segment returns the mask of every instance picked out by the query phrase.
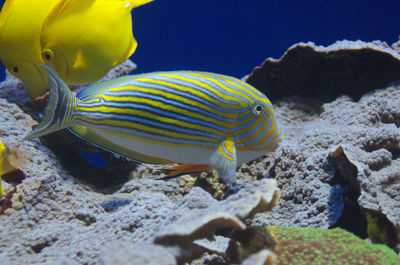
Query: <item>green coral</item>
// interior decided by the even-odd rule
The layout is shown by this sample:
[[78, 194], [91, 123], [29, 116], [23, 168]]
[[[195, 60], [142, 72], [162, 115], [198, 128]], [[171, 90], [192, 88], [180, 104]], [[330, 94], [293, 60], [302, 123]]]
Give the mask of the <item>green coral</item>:
[[278, 256], [277, 264], [294, 264], [298, 265], [307, 264], [314, 264], [312, 265], [322, 264], [326, 265], [333, 264], [376, 264], [385, 265], [394, 264], [392, 265], [400, 264], [400, 257], [391, 249], [384, 245], [375, 244], [371, 244], [344, 230], [339, 228], [328, 230], [313, 228], [301, 228], [272, 226], [267, 229], [272, 235], [276, 243], [274, 251]]

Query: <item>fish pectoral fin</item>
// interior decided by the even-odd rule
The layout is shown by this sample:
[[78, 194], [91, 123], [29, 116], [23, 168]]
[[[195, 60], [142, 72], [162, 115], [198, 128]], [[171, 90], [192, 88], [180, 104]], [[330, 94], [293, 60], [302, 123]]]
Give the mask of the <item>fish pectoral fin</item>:
[[79, 50], [76, 55], [74, 62], [72, 65], [72, 68], [77, 69], [81, 68], [81, 69], [87, 66], [87, 63], [85, 57], [84, 59], [83, 51], [81, 50]]
[[210, 163], [218, 172], [220, 178], [228, 185], [234, 184], [236, 177], [237, 159], [236, 152], [236, 148], [232, 138], [229, 139], [225, 139], [219, 143], [218, 148], [214, 152], [210, 158]]
[[168, 173], [165, 177], [159, 178], [157, 179], [160, 180], [166, 180], [189, 174], [197, 174], [210, 169], [209, 165], [189, 164], [183, 164], [174, 167], [166, 168], [162, 169], [163, 172]]

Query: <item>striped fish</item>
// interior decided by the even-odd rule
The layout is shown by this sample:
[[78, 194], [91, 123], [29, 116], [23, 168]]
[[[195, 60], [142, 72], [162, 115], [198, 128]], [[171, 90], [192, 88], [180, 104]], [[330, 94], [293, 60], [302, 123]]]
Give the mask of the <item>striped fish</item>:
[[50, 66], [43, 65], [48, 75], [50, 94], [43, 121], [25, 138], [29, 139], [39, 137], [61, 129], [67, 128], [79, 136], [103, 148], [140, 162], [162, 164], [179, 163], [179, 166], [166, 169], [171, 173], [166, 177], [172, 177], [184, 174], [199, 172], [210, 169], [216, 169], [223, 181], [229, 185], [234, 183], [237, 165], [253, 160], [274, 149], [281, 139], [272, 104], [267, 97], [250, 85], [233, 77], [204, 72], [184, 71], [163, 72], [126, 76], [102, 82], [86, 87], [75, 96]]

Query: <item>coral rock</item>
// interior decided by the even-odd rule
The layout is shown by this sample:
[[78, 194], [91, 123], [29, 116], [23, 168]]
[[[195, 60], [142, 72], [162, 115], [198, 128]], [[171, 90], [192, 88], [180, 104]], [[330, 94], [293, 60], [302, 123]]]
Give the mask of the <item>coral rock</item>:
[[386, 44], [378, 43], [367, 43], [360, 41], [351, 41], [343, 40], [327, 47], [317, 46], [313, 42], [297, 44], [288, 49], [281, 59], [277, 60], [269, 58], [244, 79], [249, 83], [265, 93], [273, 100], [295, 95], [320, 98], [325, 101], [334, 99], [339, 96], [345, 94], [358, 99], [366, 92], [385, 86], [392, 82], [400, 79], [400, 55]]

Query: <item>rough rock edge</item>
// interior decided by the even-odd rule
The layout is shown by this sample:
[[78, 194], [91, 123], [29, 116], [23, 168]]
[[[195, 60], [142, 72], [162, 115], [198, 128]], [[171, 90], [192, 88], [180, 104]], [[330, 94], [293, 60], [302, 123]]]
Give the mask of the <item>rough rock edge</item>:
[[267, 58], [261, 66], [255, 67], [251, 74], [247, 75], [243, 79], [260, 90], [273, 100], [295, 95], [318, 98], [324, 101], [330, 101], [341, 95], [346, 94], [358, 99], [365, 93], [374, 89], [380, 88], [400, 79], [400, 54], [385, 43], [377, 41], [373, 42], [353, 41], [344, 40], [336, 42], [328, 47], [318, 46], [311, 42], [295, 44], [288, 49], [280, 59]]
[[400, 54], [400, 35], [399, 37], [399, 41], [396, 42], [392, 44], [391, 48], [396, 51]]
[[[364, 196], [368, 196], [368, 192], [363, 189], [362, 179], [369, 179], [367, 174], [365, 172], [366, 165], [358, 161], [356, 157], [352, 153], [348, 151], [345, 145], [340, 145], [331, 152], [330, 151], [330, 156], [334, 159], [344, 154], [346, 161], [344, 161], [356, 167], [357, 171], [356, 176], [349, 176], [355, 179], [361, 179], [360, 183], [357, 182], [360, 188], [361, 194], [358, 200], [359, 205], [365, 210], [368, 211], [381, 212], [387, 219], [390, 223], [390, 227], [394, 230], [394, 234], [388, 233], [390, 231], [381, 231], [382, 233], [386, 233], [390, 238], [390, 242], [379, 242], [381, 243], [385, 243], [396, 250], [398, 253], [400, 250], [400, 226], [397, 222], [396, 218], [393, 212], [387, 209], [381, 205], [378, 201], [376, 206], [369, 203], [365, 203], [363, 199]], [[380, 222], [388, 222], [383, 220]]]
[[[184, 218], [166, 228], [164, 232], [159, 235], [155, 240], [155, 243], [160, 244], [172, 244], [178, 242], [182, 239], [186, 242], [187, 238], [191, 241], [203, 238], [209, 238], [219, 229], [237, 229], [242, 230], [246, 228], [246, 226], [240, 219], [250, 218], [257, 213], [267, 211], [271, 209], [275, 206], [279, 198], [279, 190], [275, 181], [271, 179], [265, 179], [257, 182], [257, 187], [254, 182], [245, 186], [239, 193], [232, 196], [212, 207], [214, 211], [211, 211], [207, 208], [200, 212], [198, 218], [191, 223], [189, 227], [187, 223], [183, 229], [182, 223], [186, 221]], [[216, 212], [224, 205], [234, 204], [239, 196], [249, 190], [254, 192], [254, 205], [249, 205], [247, 209], [243, 209], [241, 213], [237, 212], [236, 213]], [[258, 187], [269, 187], [265, 190], [260, 189], [255, 191], [252, 189]]]
[[[279, 191], [275, 180], [269, 179], [264, 179], [253, 183], [249, 183], [236, 194], [229, 197], [224, 201], [218, 202], [214, 205], [198, 211], [196, 220], [192, 214], [190, 220], [185, 216], [171, 225], [167, 226], [154, 240], [154, 244], [162, 245], [169, 249], [169, 252], [174, 253], [179, 265], [197, 258], [206, 252], [226, 256], [226, 253], [222, 253], [211, 244], [209, 248], [206, 243], [198, 244], [193, 240], [207, 238], [211, 239], [218, 229], [232, 229], [243, 230], [247, 227], [241, 220], [252, 217], [256, 213], [272, 209], [276, 204], [279, 198]], [[248, 204], [240, 209], [234, 209], [239, 199], [243, 199]], [[268, 258], [264, 258], [264, 261], [271, 260]]]

